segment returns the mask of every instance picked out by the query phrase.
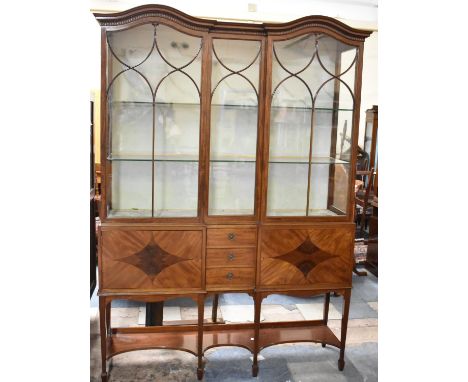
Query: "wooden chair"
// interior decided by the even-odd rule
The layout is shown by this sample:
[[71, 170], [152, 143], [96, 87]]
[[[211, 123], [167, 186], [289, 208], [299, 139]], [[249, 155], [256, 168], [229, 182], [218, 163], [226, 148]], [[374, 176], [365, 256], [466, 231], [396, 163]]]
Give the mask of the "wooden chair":
[[357, 206], [362, 207], [362, 212], [360, 222], [360, 229], [362, 233], [364, 231], [366, 218], [367, 209], [369, 205], [369, 201], [373, 198], [373, 187], [374, 169], [372, 168], [369, 170], [359, 170], [355, 172], [357, 176], [361, 177], [362, 181], [362, 187], [357, 190], [355, 196], [355, 209], [357, 212]]

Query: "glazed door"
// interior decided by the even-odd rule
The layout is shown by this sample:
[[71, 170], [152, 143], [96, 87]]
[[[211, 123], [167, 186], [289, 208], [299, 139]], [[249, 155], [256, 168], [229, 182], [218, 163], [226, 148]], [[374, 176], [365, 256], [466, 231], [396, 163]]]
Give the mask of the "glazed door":
[[198, 217], [200, 117], [202, 39], [179, 31], [163, 24], [145, 24], [127, 30], [107, 32], [107, 85], [108, 137], [107, 162], [107, 213], [110, 218], [161, 218]]
[[258, 145], [258, 129], [260, 116], [259, 111], [262, 40], [245, 40], [225, 39], [213, 37], [212, 42], [211, 72], [210, 117], [208, 188], [208, 201], [207, 218], [212, 218], [225, 216], [234, 217], [252, 217], [256, 214], [257, 196], [256, 181], [259, 170], [259, 163], [257, 159]]
[[271, 41], [269, 55], [271, 62], [271, 82], [267, 102], [268, 147], [265, 158], [268, 174], [266, 183], [266, 207], [264, 213], [267, 218], [290, 217], [329, 217], [346, 215], [351, 216], [350, 197], [353, 126], [354, 106], [354, 85], [358, 54], [357, 48], [343, 43], [327, 35], [319, 33], [311, 33], [284, 40], [274, 37]]

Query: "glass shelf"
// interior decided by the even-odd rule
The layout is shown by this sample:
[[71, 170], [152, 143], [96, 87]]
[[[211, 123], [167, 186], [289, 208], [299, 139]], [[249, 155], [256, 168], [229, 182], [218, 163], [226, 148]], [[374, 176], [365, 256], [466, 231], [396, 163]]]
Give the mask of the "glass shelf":
[[[251, 109], [258, 109], [258, 105], [247, 105], [225, 104], [211, 104], [211, 107], [222, 108], [228, 108]], [[110, 104], [120, 105], [124, 104], [133, 105], [153, 105], [153, 102], [149, 101], [111, 101]], [[174, 103], [154, 102], [155, 105], [168, 106], [179, 106], [194, 107], [198, 107], [201, 105], [198, 103]], [[309, 107], [304, 107], [282, 106], [271, 106], [272, 110], [290, 109], [299, 110], [305, 110], [309, 111], [313, 109]], [[353, 109], [347, 108], [327, 108], [319, 107], [314, 109], [316, 111], [353, 111]]]
[[[190, 155], [169, 155], [167, 156], [155, 156], [154, 159], [155, 162], [199, 162], [198, 156]], [[117, 155], [113, 154], [106, 159], [113, 161], [136, 161], [151, 162], [153, 159], [151, 154], [143, 155], [139, 155], [123, 154]]]
[[[273, 210], [269, 210], [268, 213], [269, 216], [305, 216], [305, 210], [293, 209], [275, 209]], [[308, 216], [339, 216], [338, 214], [330, 210], [326, 209], [310, 209], [309, 212]]]
[[[200, 160], [195, 156], [191, 156], [176, 155], [172, 156], [157, 156], [153, 159], [156, 162], [197, 162]], [[111, 161], [135, 161], [150, 162], [153, 160], [150, 155], [113, 155], [106, 158]], [[210, 159], [210, 162], [225, 163], [255, 163], [256, 161], [255, 157], [239, 157], [219, 157]], [[278, 164], [308, 164], [309, 162], [308, 158], [292, 157], [277, 157], [269, 159], [269, 163]], [[350, 164], [346, 161], [329, 157], [312, 157], [311, 164]]]
[[[151, 210], [143, 209], [129, 209], [115, 210], [111, 209], [107, 215], [111, 218], [151, 218]], [[179, 210], [170, 209], [166, 210], [154, 210], [154, 218], [163, 217], [197, 217], [197, 210], [193, 209], [194, 210]]]
[[[301, 157], [276, 157], [270, 158], [269, 163], [280, 164], [309, 164], [309, 159]], [[342, 160], [334, 158], [328, 157], [311, 157], [311, 164], [349, 164], [349, 162]]]

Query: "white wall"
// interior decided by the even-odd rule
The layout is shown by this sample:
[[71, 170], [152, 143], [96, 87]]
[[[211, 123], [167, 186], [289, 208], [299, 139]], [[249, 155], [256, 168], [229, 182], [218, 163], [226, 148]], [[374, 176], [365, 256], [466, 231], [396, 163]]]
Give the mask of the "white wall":
[[365, 128], [365, 111], [374, 105], [378, 105], [378, 32], [373, 32], [369, 38], [365, 40], [362, 80], [361, 101], [360, 126], [359, 129], [359, 144], [363, 148]]

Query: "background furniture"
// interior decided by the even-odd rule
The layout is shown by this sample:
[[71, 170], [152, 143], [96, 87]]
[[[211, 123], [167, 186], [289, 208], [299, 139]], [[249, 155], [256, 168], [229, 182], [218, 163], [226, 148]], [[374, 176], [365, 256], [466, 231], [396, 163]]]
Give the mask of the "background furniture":
[[360, 186], [356, 191], [355, 200], [356, 210], [360, 207], [361, 211], [359, 220], [360, 224], [360, 230], [362, 234], [365, 229], [366, 225], [367, 209], [368, 211], [369, 202], [374, 196], [373, 189], [374, 169], [372, 168], [367, 171], [356, 171], [356, 175], [362, 178]]
[[377, 165], [378, 139], [378, 133], [377, 135], [378, 127], [378, 106], [374, 104], [371, 109], [366, 110], [366, 120], [364, 140], [364, 151], [368, 154], [369, 160], [367, 169], [374, 168], [376, 171], [378, 167]]
[[96, 213], [95, 192], [94, 153], [94, 103], [92, 100], [90, 103], [90, 298], [93, 294], [97, 283], [96, 277], [97, 257], [96, 225]]
[[[354, 232], [354, 185], [364, 39], [370, 35], [328, 17], [311, 16], [283, 24], [241, 24], [194, 18], [169, 7], [149, 5], [114, 14], [95, 14], [102, 30], [101, 163], [102, 190], [100, 217], [102, 221], [99, 243], [99, 284], [102, 380], [108, 380], [107, 360], [117, 354], [133, 350], [170, 347], [186, 351], [198, 357], [197, 378], [203, 378], [203, 353], [212, 347], [229, 345], [242, 346], [253, 353], [252, 374], [258, 375], [258, 353], [266, 347], [285, 342], [310, 341], [340, 348], [338, 367], [343, 368], [352, 279]], [[180, 296], [190, 297], [198, 303], [197, 325], [159, 326], [139, 328], [111, 328], [111, 303], [116, 298], [156, 303]], [[302, 296], [324, 295], [323, 319], [299, 322], [260, 322], [262, 300], [272, 293]], [[247, 292], [254, 300], [254, 323], [238, 324], [219, 324], [214, 313], [211, 322], [204, 323], [205, 297], [223, 292]], [[342, 329], [338, 339], [327, 325], [331, 292], [343, 296]]]
[[368, 245], [367, 254], [365, 264], [366, 269], [370, 271], [374, 276], [378, 277], [378, 200], [376, 196], [369, 202], [372, 207], [372, 214], [369, 221], [369, 236], [367, 241]]

